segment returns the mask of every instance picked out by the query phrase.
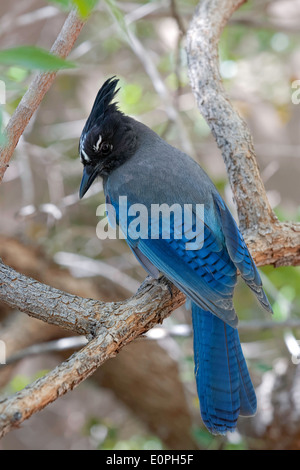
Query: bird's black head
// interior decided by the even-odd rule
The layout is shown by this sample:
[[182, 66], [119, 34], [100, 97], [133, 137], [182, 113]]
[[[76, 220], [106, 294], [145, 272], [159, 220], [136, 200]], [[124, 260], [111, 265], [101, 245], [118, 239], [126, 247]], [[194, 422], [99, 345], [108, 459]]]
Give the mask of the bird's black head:
[[135, 151], [137, 143], [137, 137], [132, 124], [132, 120], [118, 110], [116, 103], [111, 102], [119, 90], [116, 90], [118, 80], [113, 77], [105, 82], [97, 94], [93, 107], [82, 132], [79, 143], [79, 149], [80, 159], [84, 167], [80, 190], [80, 199], [85, 194], [95, 179], [99, 176], [104, 177], [108, 175], [116, 168], [126, 161]]

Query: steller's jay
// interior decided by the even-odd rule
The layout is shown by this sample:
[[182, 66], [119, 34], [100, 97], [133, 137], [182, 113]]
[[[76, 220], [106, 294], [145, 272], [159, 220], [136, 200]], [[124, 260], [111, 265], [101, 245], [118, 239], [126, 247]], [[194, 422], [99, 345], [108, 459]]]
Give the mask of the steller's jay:
[[[193, 159], [167, 143], [148, 127], [130, 117], [124, 115], [112, 101], [116, 94], [118, 80], [113, 77], [105, 82], [98, 93], [81, 135], [79, 145], [80, 158], [84, 167], [80, 190], [80, 199], [98, 176], [102, 177], [107, 204], [114, 206], [117, 222], [125, 234], [131, 218], [125, 219], [120, 216], [119, 196], [126, 196], [127, 205], [142, 204], [149, 209], [154, 204], [167, 204], [192, 205], [193, 220], [191, 228], [195, 228], [195, 204], [204, 204], [204, 215], [200, 229], [203, 243], [200, 248], [186, 249], [187, 236], [177, 237], [180, 222], [174, 217], [170, 219], [170, 232], [168, 237], [132, 236], [128, 232], [126, 241], [141, 264], [152, 277], [157, 278], [161, 272], [191, 300], [194, 344], [195, 373], [202, 418], [209, 431], [214, 434], [223, 434], [236, 428], [238, 416], [250, 416], [256, 413], [256, 396], [242, 351], [237, 328], [237, 317], [233, 305], [233, 294], [237, 279], [237, 270], [265, 309], [273, 311], [263, 290], [260, 276], [234, 219], [209, 177]], [[160, 227], [157, 234], [162, 235]]]

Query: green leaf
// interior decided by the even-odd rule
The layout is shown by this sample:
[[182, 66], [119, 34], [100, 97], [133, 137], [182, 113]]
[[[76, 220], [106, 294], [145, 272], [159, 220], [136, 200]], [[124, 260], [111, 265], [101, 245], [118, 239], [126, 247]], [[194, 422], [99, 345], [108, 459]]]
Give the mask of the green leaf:
[[91, 12], [94, 8], [98, 2], [98, 0], [72, 0], [72, 3], [77, 7], [79, 14], [82, 18], [86, 18]]
[[12, 80], [16, 82], [21, 82], [27, 77], [28, 73], [28, 71], [22, 67], [15, 66], [11, 66], [8, 70], [7, 72], [7, 76]]
[[21, 47], [12, 48], [4, 50], [0, 50], [0, 63], [8, 65], [20, 66], [30, 70], [35, 69], [46, 71], [52, 71], [67, 68], [72, 68], [76, 65], [72, 63], [52, 54], [46, 50], [33, 46], [19, 46]]
[[99, 0], [47, 0], [59, 5], [63, 10], [69, 10], [73, 7], [76, 6], [79, 14], [83, 19], [87, 18], [93, 9], [95, 7]]
[[27, 386], [30, 382], [30, 378], [28, 376], [20, 374], [18, 374], [11, 380], [10, 384], [10, 388], [13, 392], [17, 392], [21, 390]]

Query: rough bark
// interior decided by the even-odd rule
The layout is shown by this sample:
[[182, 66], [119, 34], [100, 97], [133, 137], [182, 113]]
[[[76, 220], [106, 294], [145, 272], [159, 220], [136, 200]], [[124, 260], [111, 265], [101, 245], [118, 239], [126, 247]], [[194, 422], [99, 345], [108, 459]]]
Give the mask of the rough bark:
[[[0, 401], [0, 438], [13, 427], [18, 425], [33, 414], [79, 384], [88, 377], [104, 362], [118, 353], [120, 349], [150, 329], [169, 315], [184, 302], [183, 295], [163, 278], [160, 282], [152, 281], [145, 283], [139, 292], [133, 297], [125, 302], [113, 303], [105, 303], [89, 299], [85, 299], [74, 296], [71, 302], [72, 307], [65, 309], [63, 302], [56, 303], [57, 298], [61, 296], [56, 289], [44, 286], [45, 290], [42, 296], [49, 295], [58, 311], [50, 313], [52, 322], [68, 329], [72, 326], [77, 331], [85, 332], [93, 336], [92, 340], [84, 347], [41, 379], [36, 381], [17, 394]], [[81, 312], [85, 317], [82, 322], [79, 317], [78, 305], [81, 305]], [[69, 302], [70, 298], [63, 293], [62, 298]], [[39, 304], [37, 308], [38, 316], [41, 312]], [[43, 284], [37, 288], [42, 292]], [[86, 314], [88, 310], [91, 318]], [[14, 278], [10, 281], [14, 284]], [[70, 317], [66, 311], [70, 311]], [[61, 314], [60, 320], [58, 310]]]
[[245, 0], [209, 0], [211, 1], [200, 1], [187, 33], [186, 43], [189, 73], [191, 85], [200, 111], [209, 126], [222, 153], [238, 213], [240, 228], [244, 234], [247, 243], [258, 266], [268, 264], [276, 266], [291, 265], [300, 265], [300, 223], [280, 223], [271, 208], [259, 172], [251, 133], [247, 125], [234, 108], [224, 88], [219, 71], [218, 43], [224, 27], [235, 10], [242, 4]]
[[245, 240], [250, 251], [253, 255], [257, 266], [272, 265], [275, 267], [286, 266], [296, 266], [300, 265], [300, 224], [291, 222], [277, 222], [270, 224], [267, 230], [260, 227], [256, 230], [250, 229], [244, 233]]
[[[200, 2], [189, 28], [187, 35], [187, 52], [190, 79], [200, 112], [206, 120], [222, 153], [226, 165], [231, 186], [238, 209], [240, 225], [242, 229], [250, 228], [255, 229], [268, 225], [276, 220], [268, 201], [258, 169], [251, 135], [247, 125], [241, 118], [233, 107], [225, 90], [220, 76], [219, 67], [218, 44], [222, 31], [232, 14], [245, 0], [212, 0]], [[255, 198], [255, 204], [248, 203]]]

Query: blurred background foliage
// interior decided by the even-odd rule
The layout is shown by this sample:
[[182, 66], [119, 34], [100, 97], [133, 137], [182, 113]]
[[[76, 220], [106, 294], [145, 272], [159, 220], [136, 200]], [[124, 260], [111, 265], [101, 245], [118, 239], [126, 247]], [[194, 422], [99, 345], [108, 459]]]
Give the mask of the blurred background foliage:
[[[8, 256], [10, 240], [17, 240], [23, 246], [40, 250], [37, 258], [54, 264], [61, 272], [65, 269], [82, 282], [92, 282], [100, 291], [99, 297], [118, 301], [133, 294], [145, 275], [122, 240], [99, 240], [96, 235], [96, 208], [104, 199], [100, 181], [79, 204], [78, 193], [82, 170], [77, 151], [79, 137], [97, 91], [106, 78], [115, 75], [120, 79], [119, 107], [152, 128], [173, 145], [187, 152], [201, 164], [211, 177], [235, 214], [223, 160], [206, 123], [198, 112], [188, 79], [184, 34], [197, 4], [196, 0], [106, 1], [82, 0], [12, 0], [0, 3], [0, 78], [5, 85], [6, 99], [1, 108], [0, 123], [3, 127], [15, 109], [37, 70], [60, 68], [58, 76], [24, 133], [0, 188], [1, 228], [1, 256]], [[240, 330], [244, 350], [258, 394], [259, 408], [257, 417], [240, 421], [238, 431], [228, 437], [216, 438], [207, 433], [200, 420], [193, 376], [192, 337], [188, 334], [171, 334], [174, 327], [190, 323], [189, 313], [179, 308], [164, 325], [164, 334], [157, 340], [140, 340], [138, 347], [146, 343], [149, 357], [156, 343], [158, 362], [164, 363], [164, 354], [177, 365], [174, 379], [186, 400], [177, 404], [187, 423], [172, 442], [168, 437], [176, 424], [177, 414], [163, 416], [169, 405], [162, 392], [156, 396], [150, 385], [170, 380], [168, 366], [158, 376], [154, 358], [146, 368], [143, 353], [122, 354], [120, 372], [117, 357], [105, 368], [99, 381], [91, 379], [2, 439], [0, 449], [28, 448], [148, 449], [178, 448], [233, 449], [300, 448], [300, 388], [297, 389], [299, 328]], [[300, 139], [299, 125], [300, 105], [293, 103], [293, 82], [300, 78], [300, 55], [299, 36], [300, 0], [253, 0], [246, 3], [232, 18], [223, 33], [220, 45], [220, 68], [225, 86], [236, 108], [248, 123], [253, 135], [260, 170], [272, 206], [280, 219], [299, 221]], [[266, 267], [261, 270], [266, 290], [274, 307], [274, 322], [300, 318], [300, 267]], [[47, 54], [62, 26], [68, 10], [75, 4], [83, 17], [94, 9], [67, 61], [58, 64]], [[3, 389], [3, 393], [11, 393], [21, 388], [61, 360], [61, 353], [53, 353], [21, 359]], [[260, 308], [245, 285], [239, 283], [236, 292], [235, 303], [241, 322], [270, 320]], [[134, 375], [139, 368], [146, 373], [139, 383]], [[4, 308], [2, 315], [4, 326], [11, 317]], [[152, 393], [152, 398], [141, 406], [136, 403]], [[144, 389], [143, 396], [135, 397], [139, 387]], [[129, 360], [136, 362], [135, 367], [126, 369]], [[171, 386], [165, 393], [175, 394]], [[151, 414], [158, 417], [153, 424]], [[22, 255], [17, 262], [22, 266]]]

